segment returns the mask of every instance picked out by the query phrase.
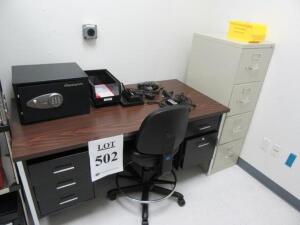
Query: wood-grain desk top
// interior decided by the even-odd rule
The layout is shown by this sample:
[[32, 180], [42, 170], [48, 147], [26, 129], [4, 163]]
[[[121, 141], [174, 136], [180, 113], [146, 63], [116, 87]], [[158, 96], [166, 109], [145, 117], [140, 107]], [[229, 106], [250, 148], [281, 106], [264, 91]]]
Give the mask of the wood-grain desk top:
[[[14, 161], [25, 160], [69, 150], [74, 148], [86, 146], [88, 141], [101, 138], [108, 137], [120, 134], [124, 134], [125, 137], [136, 133], [145, 117], [154, 110], [160, 107], [156, 104], [146, 104], [144, 105], [125, 107], [118, 105], [104, 107], [96, 109], [92, 107], [90, 113], [83, 115], [70, 117], [27, 125], [21, 125], [17, 116], [16, 109], [12, 109], [11, 123], [12, 135], [12, 156]], [[189, 115], [190, 120], [195, 120], [228, 112], [228, 108], [224, 106], [177, 80], [168, 80], [159, 82], [166, 90], [178, 93], [182, 92], [187, 96], [191, 98], [196, 107]]]

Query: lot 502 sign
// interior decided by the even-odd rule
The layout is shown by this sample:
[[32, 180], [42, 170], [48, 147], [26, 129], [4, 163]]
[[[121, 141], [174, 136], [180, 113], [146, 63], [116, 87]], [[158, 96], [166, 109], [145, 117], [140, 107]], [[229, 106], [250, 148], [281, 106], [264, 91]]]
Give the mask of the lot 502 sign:
[[91, 177], [93, 182], [101, 178], [111, 174], [117, 173], [123, 171], [123, 135], [119, 135], [113, 137], [105, 138], [97, 140], [91, 141], [88, 144], [90, 161]]

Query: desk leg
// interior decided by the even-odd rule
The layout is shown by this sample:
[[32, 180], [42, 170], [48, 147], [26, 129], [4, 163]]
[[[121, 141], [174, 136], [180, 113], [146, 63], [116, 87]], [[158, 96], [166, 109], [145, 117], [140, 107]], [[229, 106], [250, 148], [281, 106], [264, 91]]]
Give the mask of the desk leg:
[[40, 225], [39, 219], [37, 213], [32, 196], [28, 182], [26, 174], [24, 168], [24, 166], [22, 161], [18, 161], [20, 162], [17, 162], [17, 166], [22, 183], [22, 185], [24, 189], [25, 194], [29, 207], [32, 217], [34, 224], [35, 225]]

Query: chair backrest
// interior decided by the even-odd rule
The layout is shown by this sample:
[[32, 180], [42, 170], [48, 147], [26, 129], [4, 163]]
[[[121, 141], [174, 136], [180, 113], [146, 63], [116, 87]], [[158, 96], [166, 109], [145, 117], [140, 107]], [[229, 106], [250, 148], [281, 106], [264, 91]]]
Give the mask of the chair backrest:
[[168, 106], [157, 110], [148, 115], [143, 122], [138, 132], [136, 147], [139, 152], [144, 154], [157, 155], [174, 154], [177, 149], [183, 140], [185, 136], [188, 124], [188, 107], [181, 105], [174, 106]]

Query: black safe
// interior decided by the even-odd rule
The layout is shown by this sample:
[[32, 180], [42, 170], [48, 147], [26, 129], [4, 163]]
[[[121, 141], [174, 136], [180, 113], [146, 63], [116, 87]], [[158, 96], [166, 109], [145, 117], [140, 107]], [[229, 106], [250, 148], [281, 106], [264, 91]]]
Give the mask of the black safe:
[[26, 124], [41, 121], [54, 119], [69, 116], [90, 113], [89, 92], [89, 87], [88, 78], [84, 71], [75, 63], [61, 63], [57, 64], [48, 64], [32, 65], [12, 66], [12, 82], [18, 110], [20, 120], [22, 124]]

